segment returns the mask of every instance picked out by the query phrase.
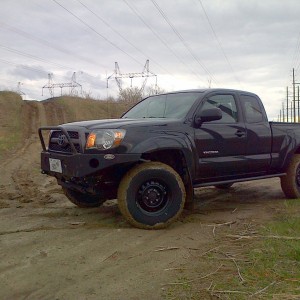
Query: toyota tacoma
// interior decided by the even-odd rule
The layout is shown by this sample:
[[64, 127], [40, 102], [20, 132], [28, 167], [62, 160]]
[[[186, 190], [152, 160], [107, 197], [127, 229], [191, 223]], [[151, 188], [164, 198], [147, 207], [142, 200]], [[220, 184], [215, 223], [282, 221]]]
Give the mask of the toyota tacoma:
[[[194, 188], [209, 186], [225, 189], [238, 182], [276, 177], [280, 177], [282, 189], [287, 198], [300, 198], [300, 126], [296, 124], [268, 122], [267, 116], [260, 98], [255, 94], [243, 91], [224, 89], [204, 89], [173, 92], [147, 97], [138, 103], [118, 119], [95, 120], [70, 123], [54, 127], [39, 127], [39, 136], [42, 144], [41, 167], [43, 173], [55, 177], [70, 201], [80, 207], [98, 207], [109, 199], [118, 199], [119, 209], [129, 223], [140, 228], [154, 229], [166, 227], [180, 215], [184, 207], [191, 207], [194, 201], [193, 194]], [[45, 131], [49, 133], [47, 139]]]

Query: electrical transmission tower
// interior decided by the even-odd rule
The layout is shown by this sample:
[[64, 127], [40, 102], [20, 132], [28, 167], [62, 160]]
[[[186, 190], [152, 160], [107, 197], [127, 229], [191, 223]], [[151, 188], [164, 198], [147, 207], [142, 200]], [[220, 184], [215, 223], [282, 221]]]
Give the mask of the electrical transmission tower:
[[23, 85], [23, 83], [19, 82], [18, 81], [17, 88], [17, 93], [20, 95], [25, 95], [25, 93], [21, 91], [21, 85]]
[[48, 83], [42, 87], [42, 95], [43, 97], [43, 92], [44, 88], [48, 88], [49, 92], [49, 93], [52, 99], [54, 97], [54, 93], [53, 78], [52, 80], [53, 75], [54, 74], [50, 73], [48, 75]]
[[53, 74], [51, 73], [48, 74], [48, 83], [42, 87], [42, 94], [43, 96], [43, 91], [46, 87], [49, 91], [49, 93], [52, 99], [54, 96], [54, 89], [56, 88], [60, 88], [61, 90], [61, 97], [62, 95], [63, 88], [70, 88], [70, 95], [77, 95], [77, 88], [80, 88], [81, 95], [82, 93], [82, 85], [78, 84], [76, 80], [76, 72], [74, 72], [71, 79], [71, 82], [65, 83], [53, 83]]
[[107, 78], [107, 89], [108, 87], [108, 81], [111, 79], [115, 79], [116, 82], [118, 86], [120, 93], [122, 90], [122, 79], [129, 78], [131, 81], [131, 88], [132, 86], [132, 82], [133, 78], [144, 78], [142, 85], [139, 92], [143, 93], [146, 84], [149, 77], [155, 77], [155, 88], [157, 91], [157, 75], [153, 73], [149, 70], [149, 60], [147, 60], [142, 72], [140, 73], [121, 73], [119, 67], [118, 62], [115, 62], [115, 69], [113, 74], [108, 77]]

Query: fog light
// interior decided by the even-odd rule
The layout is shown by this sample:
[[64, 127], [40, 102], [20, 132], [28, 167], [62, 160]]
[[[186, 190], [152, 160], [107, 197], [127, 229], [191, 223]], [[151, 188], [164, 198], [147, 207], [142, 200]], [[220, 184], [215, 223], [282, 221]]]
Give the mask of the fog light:
[[98, 159], [93, 158], [93, 160], [92, 158], [89, 162], [90, 167], [95, 168], [97, 168], [99, 166], [99, 162]]

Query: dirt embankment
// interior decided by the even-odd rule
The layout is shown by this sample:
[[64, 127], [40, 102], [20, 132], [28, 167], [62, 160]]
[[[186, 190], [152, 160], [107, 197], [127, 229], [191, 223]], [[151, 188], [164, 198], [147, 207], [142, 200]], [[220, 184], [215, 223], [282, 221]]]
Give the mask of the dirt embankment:
[[[199, 299], [215, 299], [208, 290], [215, 276], [230, 276], [239, 280], [239, 276], [236, 266], [218, 268], [218, 264], [212, 264], [201, 260], [203, 254], [217, 247], [225, 252], [229, 244], [228, 235], [247, 230], [255, 230], [271, 219], [276, 212], [283, 204], [283, 196], [278, 181], [274, 179], [258, 182], [237, 184], [227, 192], [209, 188], [198, 190], [196, 194], [197, 205], [193, 212], [184, 212], [180, 220], [167, 229], [156, 231], [146, 231], [130, 227], [123, 219], [114, 200], [97, 209], [81, 209], [68, 202], [54, 180], [40, 173], [39, 157], [41, 149], [37, 134], [37, 128], [42, 125], [54, 125], [69, 121], [72, 114], [65, 105], [52, 103], [26, 102], [20, 104], [21, 112], [20, 116], [22, 135], [15, 148], [3, 157], [0, 164], [0, 299], [173, 299], [190, 299], [187, 294], [174, 294], [173, 287], [189, 280], [199, 280]], [[2, 134], [9, 132], [2, 129]], [[91, 115], [90, 108], [86, 114]], [[1, 117], [4, 113], [1, 106]], [[82, 111], [81, 117], [86, 117]]]
[[50, 191], [45, 187], [49, 184], [57, 190], [54, 180], [40, 174], [39, 155], [40, 157], [41, 148], [37, 132], [38, 128], [42, 126], [54, 126], [59, 124], [81, 120], [101, 119], [105, 118], [109, 115], [116, 118], [126, 108], [121, 106], [117, 106], [117, 103], [84, 99], [71, 97], [64, 97], [40, 102], [36, 101], [23, 101], [19, 95], [11, 92], [0, 92], [0, 166], [2, 171], [0, 175], [0, 207], [8, 207], [22, 203], [36, 202], [37, 196], [40, 202], [51, 201], [52, 189]]

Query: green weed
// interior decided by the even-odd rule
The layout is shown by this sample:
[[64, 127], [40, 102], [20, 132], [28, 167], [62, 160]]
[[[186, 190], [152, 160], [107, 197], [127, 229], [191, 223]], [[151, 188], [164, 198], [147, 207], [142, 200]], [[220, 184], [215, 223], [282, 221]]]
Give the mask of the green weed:
[[[300, 299], [300, 204], [299, 200], [287, 200], [282, 203], [282, 209], [276, 215], [273, 221], [260, 228], [256, 228], [255, 233], [249, 235], [249, 239], [243, 239], [234, 241], [226, 239], [227, 231], [216, 242], [217, 249], [194, 259], [191, 264], [186, 267], [189, 271], [184, 274], [178, 274], [178, 282], [182, 282], [183, 275], [187, 282], [190, 282], [188, 291], [183, 284], [170, 287], [165, 294], [166, 299], [189, 299], [214, 299], [214, 297], [224, 299]], [[199, 270], [203, 271], [208, 265], [211, 270], [219, 270], [203, 280], [192, 280], [199, 277]], [[220, 269], [217, 268], [221, 265]]]

